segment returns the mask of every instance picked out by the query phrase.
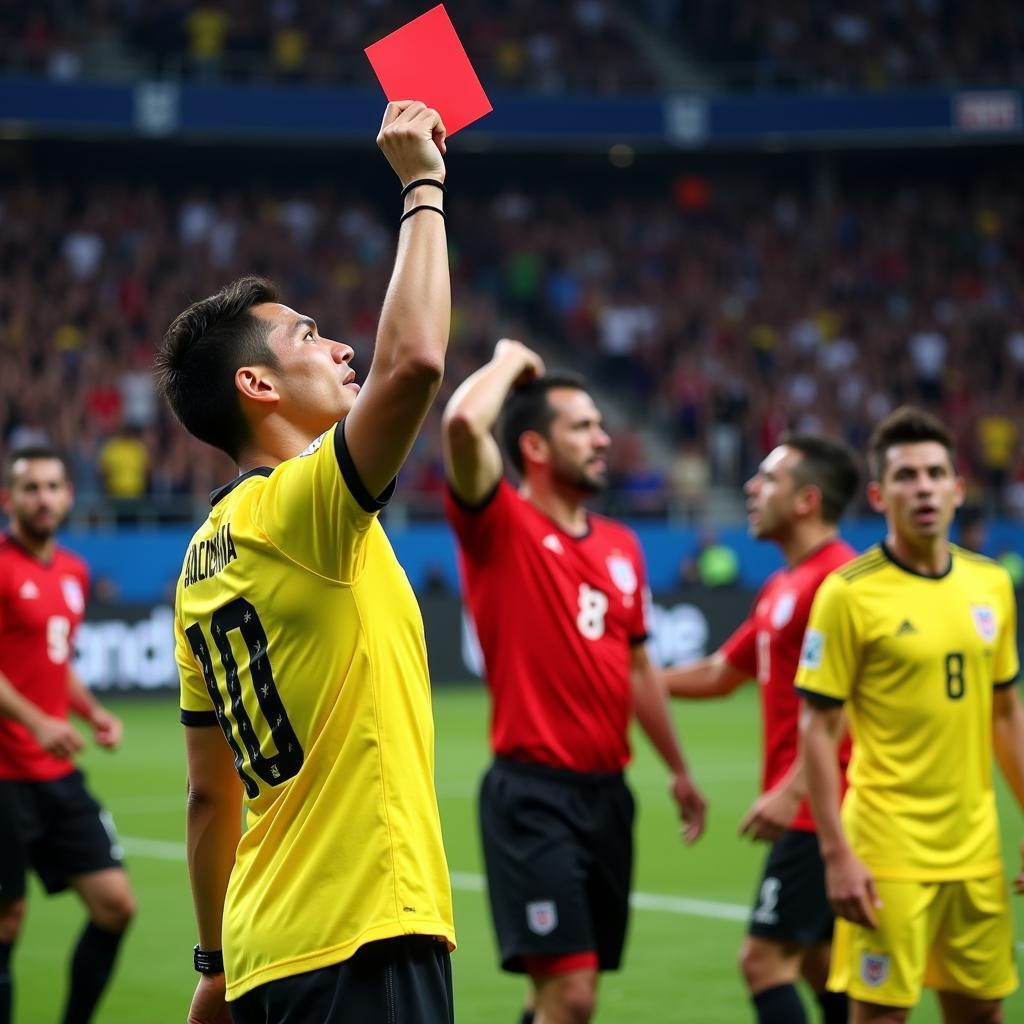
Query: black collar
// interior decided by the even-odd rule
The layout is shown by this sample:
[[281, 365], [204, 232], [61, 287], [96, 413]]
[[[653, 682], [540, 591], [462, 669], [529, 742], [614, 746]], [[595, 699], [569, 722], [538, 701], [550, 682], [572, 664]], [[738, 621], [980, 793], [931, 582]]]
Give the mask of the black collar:
[[273, 471], [270, 467], [261, 466], [248, 471], [242, 474], [227, 484], [211, 492], [210, 497], [211, 506], [215, 506], [218, 503], [242, 483], [253, 476], [258, 476], [269, 477]]
[[920, 572], [908, 566], [895, 556], [883, 540], [880, 545], [881, 551], [886, 558], [901, 570], [918, 577], [931, 580], [938, 580], [948, 576], [952, 569], [953, 563], [953, 556], [952, 551], [950, 551], [948, 564], [942, 572], [934, 575]]

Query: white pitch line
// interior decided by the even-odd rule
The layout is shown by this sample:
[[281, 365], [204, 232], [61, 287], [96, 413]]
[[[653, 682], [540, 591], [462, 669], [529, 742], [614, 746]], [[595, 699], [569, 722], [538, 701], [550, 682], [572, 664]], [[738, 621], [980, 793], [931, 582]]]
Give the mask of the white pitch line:
[[[749, 906], [671, 895], [634, 892], [630, 900], [631, 906], [635, 909], [731, 921], [746, 921], [749, 916]], [[166, 860], [185, 861], [185, 847], [184, 843], [137, 837], [120, 837], [126, 853]], [[451, 872], [452, 888], [462, 891], [481, 892], [486, 888], [484, 876], [475, 873]], [[1024, 942], [1018, 941], [1017, 951], [1024, 954]]]

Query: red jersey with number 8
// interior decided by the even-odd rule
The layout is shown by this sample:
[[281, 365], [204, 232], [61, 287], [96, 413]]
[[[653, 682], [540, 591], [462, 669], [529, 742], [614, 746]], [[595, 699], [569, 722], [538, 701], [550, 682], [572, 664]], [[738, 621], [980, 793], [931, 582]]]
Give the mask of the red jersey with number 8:
[[647, 579], [639, 542], [631, 530], [601, 515], [587, 514], [588, 531], [581, 537], [570, 536], [502, 479], [493, 496], [480, 508], [466, 508], [449, 492], [445, 510], [457, 537], [465, 603], [477, 631], [492, 697], [491, 745], [495, 755], [583, 772], [618, 772], [629, 762], [628, 727], [631, 715], [631, 646], [646, 641]]
[[[82, 559], [58, 547], [49, 562], [40, 561], [10, 536], [0, 538], [0, 670], [17, 691], [49, 715], [66, 720], [69, 708], [68, 677], [74, 634], [84, 614], [89, 575]], [[27, 729], [10, 719], [0, 715], [0, 779], [45, 781], [63, 777], [75, 769], [72, 760], [52, 757], [42, 749]]]
[[[768, 791], [787, 774], [797, 755], [799, 699], [794, 686], [805, 631], [815, 594], [827, 575], [855, 557], [856, 552], [842, 540], [833, 540], [818, 549], [792, 567], [778, 571], [768, 579], [757, 596], [751, 615], [722, 646], [721, 651], [728, 662], [759, 681], [762, 707], [763, 747], [762, 792]], [[803, 831], [816, 831], [815, 823], [806, 800], [801, 803], [790, 827]], [[847, 736], [841, 744], [840, 759], [844, 772], [850, 756], [850, 742]]]

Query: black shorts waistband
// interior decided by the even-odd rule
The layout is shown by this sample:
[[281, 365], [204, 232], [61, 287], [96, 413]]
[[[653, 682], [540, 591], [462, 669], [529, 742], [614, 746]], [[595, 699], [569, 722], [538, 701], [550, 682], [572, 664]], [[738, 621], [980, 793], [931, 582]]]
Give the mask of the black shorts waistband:
[[521, 775], [570, 784], [580, 784], [590, 786], [604, 786], [624, 783], [623, 772], [585, 772], [534, 762], [526, 762], [503, 756], [496, 756], [493, 762], [494, 766]]

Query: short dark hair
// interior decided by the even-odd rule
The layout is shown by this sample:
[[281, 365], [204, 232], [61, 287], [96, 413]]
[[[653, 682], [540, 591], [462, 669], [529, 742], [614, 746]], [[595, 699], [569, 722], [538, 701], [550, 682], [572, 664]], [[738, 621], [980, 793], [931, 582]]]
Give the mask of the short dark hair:
[[236, 280], [213, 295], [193, 303], [175, 318], [167, 330], [154, 361], [154, 373], [157, 386], [184, 427], [197, 438], [224, 451], [234, 459], [250, 437], [249, 425], [243, 414], [234, 380], [238, 367], [260, 363], [277, 369], [279, 363], [269, 344], [270, 325], [252, 313], [251, 308], [258, 304], [278, 301], [278, 289], [273, 283], [258, 276], [249, 275]]
[[821, 494], [821, 517], [824, 522], [831, 524], [837, 523], [857, 492], [860, 481], [860, 472], [856, 453], [848, 444], [840, 439], [822, 435], [803, 433], [794, 433], [783, 435], [779, 443], [799, 452], [802, 457], [792, 471], [798, 486], [812, 485], [818, 488]]
[[520, 438], [524, 432], [533, 430], [547, 437], [547, 431], [557, 413], [548, 400], [548, 394], [552, 389], [563, 388], [584, 391], [588, 390], [584, 376], [568, 371], [557, 371], [534, 379], [511, 391], [504, 402], [501, 432], [502, 442], [508, 458], [521, 475], [524, 471], [524, 462], [519, 444]]
[[894, 445], [928, 442], [937, 442], [947, 450], [952, 466], [954, 462], [952, 438], [947, 428], [935, 415], [917, 407], [905, 405], [893, 411], [877, 425], [869, 440], [868, 453], [870, 468], [875, 480], [882, 480], [885, 470], [888, 450]]
[[67, 461], [61, 453], [51, 446], [39, 444], [21, 447], [13, 450], [8, 454], [5, 460], [3, 477], [5, 486], [9, 488], [13, 482], [13, 473], [16, 463], [23, 460], [56, 460], [61, 464], [66, 479], [69, 475]]

